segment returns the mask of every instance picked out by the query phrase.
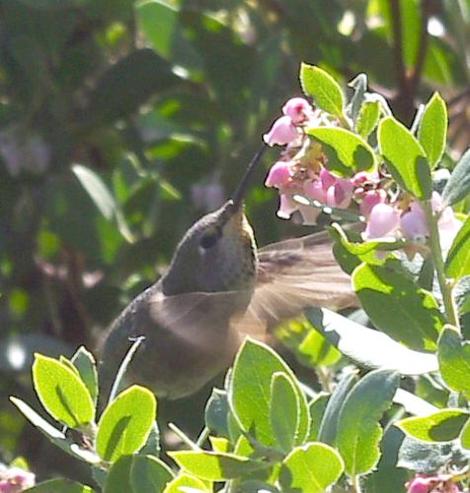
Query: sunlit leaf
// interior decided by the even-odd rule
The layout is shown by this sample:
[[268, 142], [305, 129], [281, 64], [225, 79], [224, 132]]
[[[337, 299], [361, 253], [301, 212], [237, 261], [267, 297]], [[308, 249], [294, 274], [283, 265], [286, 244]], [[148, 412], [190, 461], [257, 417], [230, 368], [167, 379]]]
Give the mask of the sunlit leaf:
[[90, 394], [87, 388], [79, 376], [64, 364], [54, 359], [42, 355], [36, 354], [33, 366], [33, 380], [35, 389], [42, 404], [52, 417], [57, 420], [72, 428], [77, 428], [82, 425], [86, 425], [92, 422], [95, 416], [95, 408]]
[[463, 427], [470, 417], [469, 413], [460, 409], [443, 409], [431, 415], [422, 417], [412, 417], [403, 419], [396, 423], [405, 433], [419, 440], [431, 442], [445, 442], [453, 440], [458, 437]]
[[106, 461], [115, 462], [119, 457], [137, 452], [146, 442], [156, 418], [156, 401], [154, 396], [148, 389], [135, 385], [119, 394], [116, 398], [105, 410], [99, 421], [96, 439], [96, 449], [101, 458]]

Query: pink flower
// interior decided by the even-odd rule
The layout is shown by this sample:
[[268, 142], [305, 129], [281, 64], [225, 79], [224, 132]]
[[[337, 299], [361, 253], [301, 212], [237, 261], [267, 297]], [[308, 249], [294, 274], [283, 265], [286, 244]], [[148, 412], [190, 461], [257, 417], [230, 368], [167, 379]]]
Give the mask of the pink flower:
[[351, 181], [353, 182], [354, 186], [358, 187], [363, 185], [366, 183], [377, 183], [380, 181], [380, 177], [378, 173], [376, 172], [368, 172], [362, 171], [357, 173], [353, 176], [353, 177]]
[[288, 185], [290, 181], [291, 175], [291, 169], [292, 163], [288, 161], [277, 161], [270, 169], [268, 175], [265, 181], [265, 187], [275, 187], [279, 189], [284, 187]]
[[299, 131], [289, 116], [282, 116], [275, 121], [267, 134], [264, 134], [263, 139], [266, 144], [270, 146], [279, 145], [284, 145], [289, 144], [295, 141], [300, 135]]
[[346, 208], [350, 205], [353, 193], [353, 184], [349, 180], [343, 179], [338, 179], [334, 185], [330, 187], [327, 191], [326, 198], [326, 203], [329, 207], [340, 208]]
[[393, 207], [387, 204], [379, 203], [373, 207], [370, 213], [366, 229], [362, 234], [364, 240], [393, 236], [393, 234], [399, 225], [400, 219], [399, 212]]
[[31, 487], [35, 485], [35, 475], [32, 473], [19, 468], [13, 467], [8, 469], [0, 470], [0, 493], [19, 493], [26, 489]]
[[[442, 198], [437, 192], [433, 192], [431, 203], [433, 212], [440, 214], [438, 221], [438, 226], [440, 237], [441, 248], [445, 253], [449, 250], [462, 224], [456, 217], [451, 207], [444, 207]], [[425, 214], [421, 206], [418, 202], [412, 202], [410, 206], [410, 210], [403, 214], [400, 221], [401, 225], [403, 236], [411, 241], [419, 242], [429, 236], [429, 231]]]
[[435, 477], [427, 477], [417, 476], [407, 484], [407, 493], [430, 493], [433, 488], [438, 484], [439, 480]]
[[305, 196], [313, 200], [316, 200], [323, 204], [326, 203], [326, 195], [321, 180], [314, 180], [312, 181], [308, 181], [304, 182], [304, 190]]
[[401, 231], [406, 239], [417, 242], [421, 242], [427, 238], [429, 234], [425, 214], [421, 207], [417, 202], [413, 202], [410, 206], [410, 210], [402, 215], [400, 221]]
[[279, 197], [280, 199], [279, 208], [277, 212], [277, 216], [283, 219], [289, 219], [292, 214], [298, 209], [297, 203], [292, 199], [290, 195], [285, 194], [281, 193]]
[[322, 168], [319, 175], [322, 185], [323, 189], [325, 192], [332, 186], [336, 183], [337, 179], [337, 177], [331, 173], [328, 169], [324, 168]]
[[309, 119], [313, 114], [313, 108], [304, 98], [296, 97], [288, 100], [284, 105], [282, 109], [283, 114], [287, 116], [291, 119], [294, 124], [299, 124], [303, 123]]
[[382, 189], [375, 189], [377, 190], [372, 190], [365, 192], [362, 198], [360, 205], [360, 212], [363, 216], [368, 217], [371, 211], [374, 206], [380, 203], [384, 203], [387, 196], [386, 192]]

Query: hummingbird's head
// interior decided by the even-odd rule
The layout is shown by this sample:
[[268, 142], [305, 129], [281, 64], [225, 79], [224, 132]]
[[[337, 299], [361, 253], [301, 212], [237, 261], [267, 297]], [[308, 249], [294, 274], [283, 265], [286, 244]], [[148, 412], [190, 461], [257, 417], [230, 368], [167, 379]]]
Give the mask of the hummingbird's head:
[[230, 200], [217, 210], [204, 216], [193, 225], [186, 233], [177, 248], [168, 271], [162, 279], [162, 286], [165, 295], [174, 295], [191, 292], [251, 291], [254, 287], [256, 276], [256, 247], [253, 231], [246, 218], [243, 211], [243, 201], [256, 168], [266, 149], [264, 145], [255, 155], [249, 164], [242, 179]]
[[190, 292], [218, 292], [240, 290], [249, 290], [254, 287], [256, 272], [256, 247], [253, 231], [246, 218], [241, 203], [235, 205], [232, 199], [217, 210], [202, 217], [188, 230], [180, 242], [173, 257], [170, 267], [162, 280], [163, 290], [166, 295], [172, 295]]

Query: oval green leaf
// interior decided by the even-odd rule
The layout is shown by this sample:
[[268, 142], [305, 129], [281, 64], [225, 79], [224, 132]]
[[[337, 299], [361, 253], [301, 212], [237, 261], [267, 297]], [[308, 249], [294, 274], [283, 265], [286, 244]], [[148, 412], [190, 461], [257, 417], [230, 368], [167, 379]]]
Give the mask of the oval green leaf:
[[82, 345], [76, 352], [72, 358], [71, 361], [78, 372], [89, 392], [95, 404], [98, 396], [98, 377], [96, 365], [96, 362], [92, 354]]
[[344, 104], [344, 97], [342, 89], [332, 76], [322, 69], [318, 67], [302, 63], [300, 73], [300, 81], [303, 92], [314, 99], [315, 104], [321, 109], [339, 118], [343, 118]]
[[96, 450], [102, 459], [109, 462], [115, 462], [119, 457], [137, 452], [145, 443], [151, 431], [156, 418], [156, 398], [148, 389], [135, 385], [120, 394], [105, 410], [99, 422], [96, 440]]
[[253, 434], [257, 441], [267, 446], [274, 446], [276, 442], [270, 418], [271, 392], [271, 380], [274, 374], [278, 372], [285, 374], [291, 381], [298, 395], [299, 401], [299, 421], [297, 435], [301, 442], [307, 435], [309, 428], [309, 420], [308, 407], [305, 395], [300, 389], [297, 381], [293, 373], [283, 360], [268, 346], [259, 342], [247, 339], [242, 346], [236, 358], [233, 369], [229, 393], [229, 400], [232, 411], [243, 430]]
[[255, 471], [263, 469], [270, 466], [268, 464], [251, 460], [248, 458], [232, 454], [216, 452], [209, 452], [201, 450], [202, 451], [180, 451], [168, 453], [183, 470], [201, 479], [213, 481], [221, 481], [239, 478]]
[[470, 193], [470, 149], [468, 149], [461, 158], [455, 167], [443, 191], [443, 198], [447, 204], [452, 205], [467, 197]]
[[317, 127], [308, 129], [307, 133], [313, 137], [322, 144], [323, 149], [328, 159], [325, 165], [328, 169], [341, 176], [351, 176], [360, 171], [373, 171], [377, 165], [375, 154], [372, 149], [362, 138], [346, 129], [335, 127]]
[[338, 422], [336, 445], [345, 463], [345, 469], [351, 476], [355, 476], [367, 473], [375, 467], [380, 457], [379, 445], [383, 432], [379, 422], [384, 412], [391, 406], [393, 397], [399, 385], [399, 374], [385, 370], [375, 370], [364, 377], [356, 384], [348, 395], [341, 409]]
[[448, 253], [445, 265], [445, 271], [447, 276], [456, 280], [458, 280], [466, 276], [470, 275], [470, 216], [469, 216], [459, 231], [452, 244], [449, 252]]
[[448, 387], [457, 392], [462, 392], [469, 400], [470, 396], [470, 342], [464, 342], [458, 332], [452, 327], [446, 326], [439, 339], [438, 346], [438, 358], [441, 375]]
[[319, 393], [309, 404], [309, 412], [311, 420], [311, 424], [308, 436], [306, 441], [317, 441], [319, 435], [320, 425], [323, 417], [331, 395], [324, 393]]
[[460, 434], [460, 440], [461, 444], [464, 449], [470, 450], [470, 418], [465, 424]]
[[166, 486], [173, 479], [173, 474], [170, 468], [164, 463], [155, 457], [148, 455], [134, 455], [130, 472], [130, 481], [134, 493], [159, 493], [163, 492]]
[[337, 481], [343, 472], [344, 466], [342, 459], [336, 451], [331, 447], [322, 443], [309, 443], [304, 446], [295, 448], [286, 458], [282, 464], [279, 481], [284, 491], [300, 491], [303, 493], [319, 493], [323, 492]]
[[36, 354], [32, 370], [33, 376], [34, 387], [43, 406], [53, 418], [63, 423], [70, 428], [78, 428], [83, 425], [86, 425], [94, 421], [95, 416], [95, 410], [93, 401], [88, 390], [80, 377], [65, 364], [55, 359], [38, 354]]
[[469, 413], [460, 409], [444, 409], [428, 416], [420, 417], [411, 417], [399, 421], [396, 425], [408, 435], [419, 440], [430, 442], [446, 442], [454, 440], [458, 437], [469, 417]]
[[356, 123], [356, 130], [359, 135], [365, 139], [369, 136], [376, 127], [378, 123], [380, 116], [381, 107], [379, 101], [374, 100], [372, 101], [365, 101], [362, 105], [359, 112]]
[[299, 421], [299, 398], [295, 388], [290, 379], [283, 373], [279, 372], [274, 374], [272, 378], [271, 387], [270, 419], [275, 438], [277, 443], [282, 451], [289, 452], [295, 444]]
[[432, 183], [430, 167], [424, 150], [421, 145], [409, 130], [403, 125], [392, 117], [386, 117], [380, 122], [378, 130], [378, 140], [380, 152], [384, 158], [387, 167], [393, 177], [402, 188], [421, 200], [430, 198], [432, 191]]
[[163, 493], [181, 493], [184, 491], [200, 491], [208, 493], [212, 493], [213, 489], [206, 482], [199, 479], [193, 476], [180, 472], [173, 480], [168, 483]]
[[447, 118], [447, 110], [445, 102], [438, 93], [434, 93], [426, 106], [419, 126], [418, 135], [419, 140], [426, 154], [431, 167], [437, 166], [444, 152], [446, 143], [448, 119]]
[[389, 261], [383, 266], [363, 264], [355, 269], [352, 276], [353, 285], [363, 307], [376, 327], [412, 349], [419, 350], [435, 350], [437, 346], [436, 342], [444, 324], [444, 318], [439, 310], [437, 302], [431, 293], [420, 288], [411, 277], [401, 267], [400, 263], [396, 261]]
[[382, 332], [364, 326], [339, 314], [326, 309], [313, 309], [307, 310], [307, 316], [314, 326], [324, 334], [341, 353], [349, 357], [355, 362], [368, 368], [377, 368], [395, 371], [403, 375], [418, 375], [435, 371], [439, 368], [436, 355], [412, 350]]
[[108, 473], [104, 489], [104, 493], [134, 493], [130, 481], [133, 457], [130, 455], [123, 455], [113, 464]]

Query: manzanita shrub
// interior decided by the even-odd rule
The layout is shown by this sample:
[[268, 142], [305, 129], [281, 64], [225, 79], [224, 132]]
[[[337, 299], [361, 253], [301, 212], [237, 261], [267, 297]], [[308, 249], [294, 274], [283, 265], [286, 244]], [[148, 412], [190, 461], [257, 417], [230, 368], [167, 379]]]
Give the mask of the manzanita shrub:
[[[287, 323], [276, 330], [280, 340], [293, 350], [300, 362], [316, 370], [317, 380], [300, 382], [282, 358], [266, 344], [250, 339], [245, 340], [226, 379], [225, 389], [214, 389], [206, 407], [204, 430], [199, 438], [180, 435], [187, 449], [160, 454], [156, 396], [146, 389], [135, 384], [112, 398], [102, 413], [97, 415], [98, 379], [94, 357], [82, 346], [71, 359], [36, 355], [32, 371], [35, 391], [51, 420], [46, 420], [19, 398], [10, 398], [20, 411], [59, 448], [92, 467], [96, 484], [88, 487], [66, 479], [52, 479], [26, 490], [32, 492], [178, 493], [228, 492], [301, 492], [344, 491], [432, 493], [468, 491], [470, 447], [470, 346], [468, 342], [470, 303], [470, 221], [468, 214], [470, 183], [470, 150], [454, 165], [446, 152], [447, 106], [437, 93], [418, 111], [411, 130], [395, 119], [382, 96], [367, 91], [367, 78], [362, 74], [352, 81], [350, 100], [333, 77], [321, 68], [303, 64], [299, 78], [306, 97], [290, 99], [264, 139], [266, 144], [283, 146], [280, 156], [269, 172], [265, 185], [280, 189], [280, 216], [308, 224], [315, 223], [322, 213], [335, 221], [330, 228], [335, 254], [341, 267], [352, 276], [352, 284], [363, 308], [348, 317], [317, 307], [307, 311], [304, 318]], [[365, 224], [362, 229], [348, 226], [348, 222]]]

